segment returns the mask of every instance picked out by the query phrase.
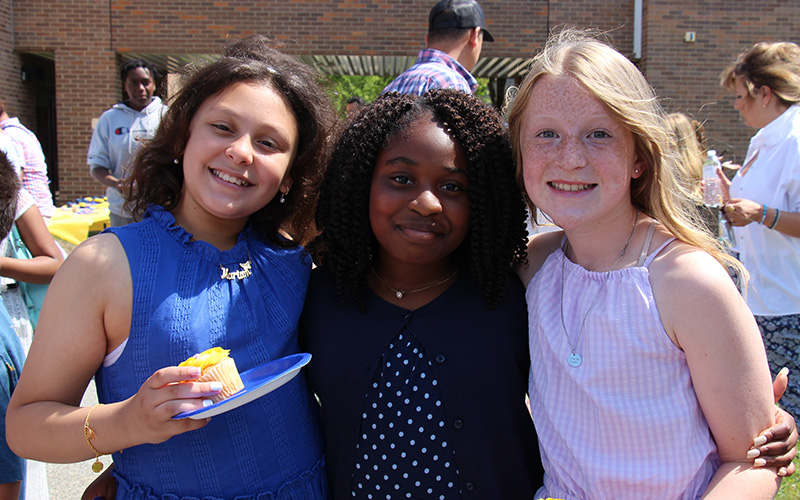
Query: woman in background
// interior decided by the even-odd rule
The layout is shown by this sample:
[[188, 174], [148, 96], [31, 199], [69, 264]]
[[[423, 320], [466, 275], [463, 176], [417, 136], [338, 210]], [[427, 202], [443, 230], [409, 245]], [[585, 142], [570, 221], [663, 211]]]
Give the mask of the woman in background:
[[[800, 48], [795, 43], [778, 42], [774, 43], [759, 43], [743, 53], [722, 73], [721, 84], [736, 95], [735, 106], [747, 126], [760, 129], [751, 140], [744, 163], [731, 182], [720, 172], [723, 188], [724, 214], [733, 226], [740, 260], [750, 274], [747, 303], [756, 319], [766, 347], [771, 373], [776, 374], [783, 366], [800, 375], [800, 254], [800, 105]], [[800, 415], [800, 377], [790, 377], [789, 387], [782, 401], [783, 406], [796, 417]]]

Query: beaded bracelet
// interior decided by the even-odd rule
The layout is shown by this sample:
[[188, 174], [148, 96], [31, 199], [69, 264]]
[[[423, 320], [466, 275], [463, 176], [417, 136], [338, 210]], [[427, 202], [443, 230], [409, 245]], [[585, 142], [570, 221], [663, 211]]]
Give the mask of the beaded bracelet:
[[768, 228], [771, 229], [775, 228], [776, 224], [777, 225], [780, 215], [780, 210], [776, 208], [776, 213], [775, 218], [773, 222]]
[[766, 219], [767, 215], [767, 208], [765, 204], [762, 204], [763, 214], [762, 212], [762, 217], [759, 223], [759, 224], [763, 225]]
[[84, 422], [84, 436], [88, 444], [96, 456], [96, 461], [92, 465], [92, 469], [96, 474], [102, 471], [104, 465], [99, 459], [100, 454], [95, 447], [91, 443], [90, 439], [96, 436], [95, 432], [89, 427], [89, 419], [92, 412], [97, 406], [102, 406], [102, 404], [98, 404], [89, 409]]

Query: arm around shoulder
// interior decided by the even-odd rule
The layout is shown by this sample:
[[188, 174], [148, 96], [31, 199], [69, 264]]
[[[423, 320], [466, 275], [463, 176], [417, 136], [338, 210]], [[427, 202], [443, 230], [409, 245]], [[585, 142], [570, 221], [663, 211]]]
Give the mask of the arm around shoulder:
[[550, 232], [536, 234], [530, 237], [527, 247], [527, 264], [517, 268], [517, 273], [522, 281], [524, 286], [527, 288], [529, 282], [541, 267], [549, 255], [559, 248], [564, 235], [563, 231], [554, 231]]

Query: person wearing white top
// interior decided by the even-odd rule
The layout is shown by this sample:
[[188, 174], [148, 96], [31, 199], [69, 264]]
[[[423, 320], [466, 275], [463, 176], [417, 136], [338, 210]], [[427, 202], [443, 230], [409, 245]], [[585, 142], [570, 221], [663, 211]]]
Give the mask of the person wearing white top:
[[[723, 182], [724, 214], [733, 226], [740, 259], [750, 275], [746, 298], [762, 333], [773, 375], [785, 366], [796, 374], [800, 373], [800, 46], [787, 42], [765, 43], [761, 42], [739, 55], [738, 59], [722, 73], [721, 84], [735, 94], [735, 106], [747, 126], [760, 129], [751, 140], [744, 163], [731, 182], [718, 172]], [[789, 388], [782, 401], [783, 406], [796, 417], [800, 416], [800, 378], [796, 376], [790, 380]]]
[[149, 62], [142, 60], [132, 60], [123, 65], [120, 74], [128, 100], [115, 104], [101, 115], [93, 132], [87, 156], [87, 161], [93, 178], [106, 186], [106, 194], [109, 205], [111, 226], [121, 226], [134, 221], [124, 207], [125, 199], [121, 190], [123, 181], [127, 177], [129, 164], [140, 145], [153, 137], [167, 106], [155, 95], [157, 71]]

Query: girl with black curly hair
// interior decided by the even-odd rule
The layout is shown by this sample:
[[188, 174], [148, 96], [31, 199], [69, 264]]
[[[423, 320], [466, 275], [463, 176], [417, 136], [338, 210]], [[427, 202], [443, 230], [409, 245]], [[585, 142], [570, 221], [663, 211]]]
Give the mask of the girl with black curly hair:
[[[116, 499], [195, 498], [230, 500], [241, 498], [303, 500], [328, 498], [317, 405], [302, 375], [261, 399], [209, 418], [210, 398], [222, 390], [222, 382], [199, 382], [200, 367], [177, 366], [191, 356], [215, 346], [229, 349], [239, 371], [245, 372], [298, 352], [297, 328], [312, 262], [301, 245], [313, 226], [313, 196], [308, 196], [320, 176], [334, 114], [316, 72], [300, 62], [273, 49], [262, 36], [233, 42], [223, 57], [192, 73], [167, 112], [154, 140], [144, 146], [132, 169], [133, 213], [144, 213], [142, 220], [91, 238], [75, 249], [51, 285], [31, 353], [12, 400], [8, 421], [11, 448], [21, 455], [49, 462], [73, 462], [97, 458], [93, 468], [102, 469], [98, 455], [113, 452]], [[81, 396], [94, 375], [101, 405], [80, 408]]]
[[329, 479], [334, 499], [400, 496], [406, 498], [531, 498], [542, 477], [535, 434], [525, 403], [528, 366], [524, 293], [511, 267], [525, 262], [525, 203], [515, 182], [512, 150], [502, 119], [496, 111], [470, 95], [451, 90], [432, 90], [421, 96], [386, 94], [361, 110], [338, 140], [321, 187], [316, 223], [321, 233], [310, 248], [320, 267], [313, 272], [301, 325], [301, 346], [315, 357], [309, 367], [310, 382], [322, 405]]

